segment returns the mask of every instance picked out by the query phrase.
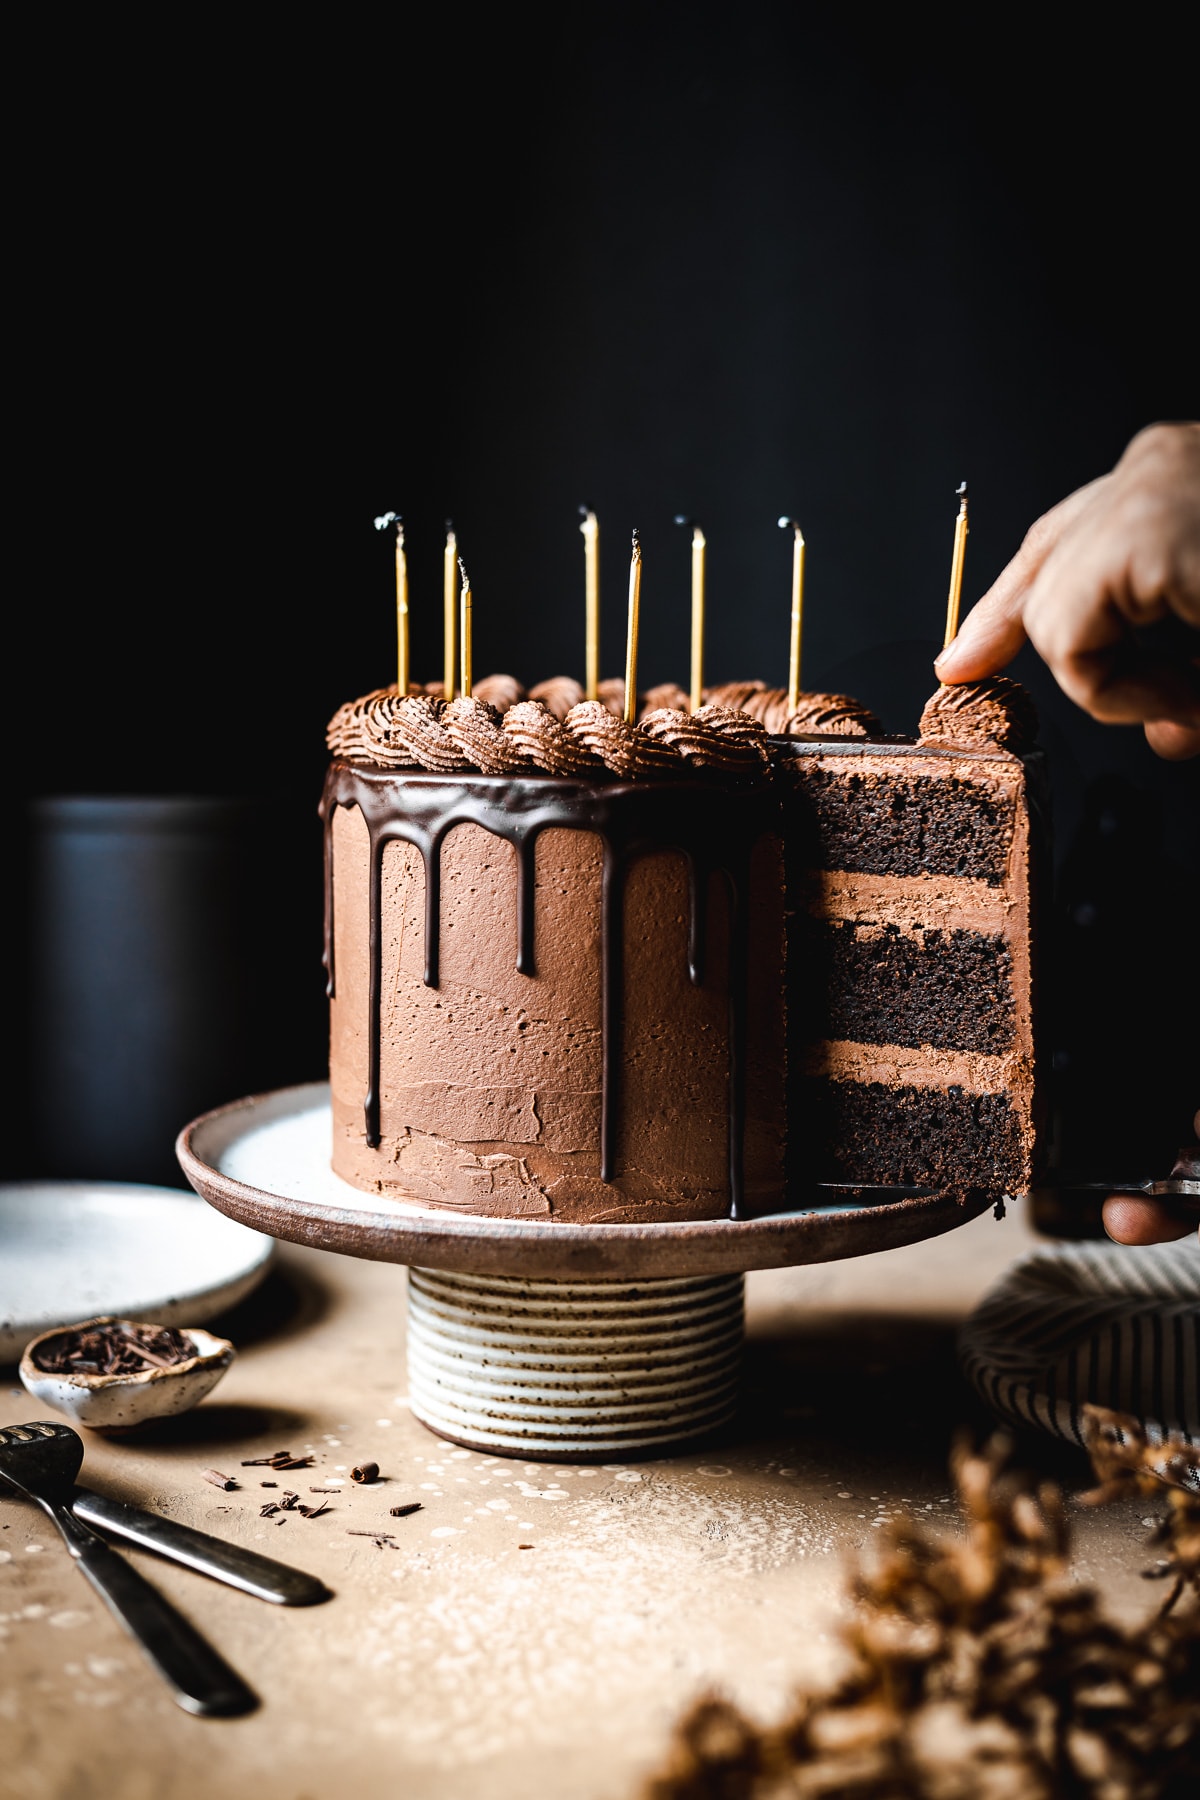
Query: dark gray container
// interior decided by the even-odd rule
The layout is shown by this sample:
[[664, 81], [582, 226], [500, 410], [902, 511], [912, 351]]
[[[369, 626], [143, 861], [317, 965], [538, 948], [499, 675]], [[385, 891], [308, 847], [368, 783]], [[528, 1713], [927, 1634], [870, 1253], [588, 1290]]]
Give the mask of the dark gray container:
[[175, 1135], [193, 1116], [244, 1093], [253, 1073], [247, 1059], [247, 1011], [253, 992], [253, 883], [252, 806], [244, 800], [190, 796], [56, 796], [35, 800], [31, 807], [29, 1000], [31, 1024], [30, 1106], [34, 1164], [41, 1175], [183, 1184], [174, 1152]]

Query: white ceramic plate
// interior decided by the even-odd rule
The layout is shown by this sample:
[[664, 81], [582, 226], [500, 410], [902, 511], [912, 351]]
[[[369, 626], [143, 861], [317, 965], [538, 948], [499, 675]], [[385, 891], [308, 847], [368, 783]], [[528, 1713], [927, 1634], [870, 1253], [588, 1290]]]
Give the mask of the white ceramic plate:
[[174, 1188], [77, 1180], [0, 1183], [0, 1363], [16, 1363], [29, 1340], [46, 1329], [103, 1315], [178, 1325], [202, 1324], [248, 1294], [265, 1275], [275, 1247], [273, 1239], [223, 1216], [196, 1196]]

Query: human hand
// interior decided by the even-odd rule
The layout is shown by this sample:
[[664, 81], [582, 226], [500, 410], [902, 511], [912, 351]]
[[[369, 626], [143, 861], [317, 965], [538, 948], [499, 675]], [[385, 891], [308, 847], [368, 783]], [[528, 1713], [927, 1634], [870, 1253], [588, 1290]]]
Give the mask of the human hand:
[[1200, 422], [1153, 424], [1133, 438], [1113, 470], [1067, 497], [1032, 525], [1019, 551], [967, 617], [958, 635], [934, 663], [940, 681], [952, 684], [976, 680], [1005, 668], [1028, 637], [1068, 696], [1099, 721], [1143, 724], [1148, 742], [1160, 756], [1174, 760], [1200, 754], [1200, 635], [1173, 654], [1149, 646], [1138, 634], [1165, 621], [1200, 632]]
[[[1169, 1200], [1120, 1193], [1108, 1196], [1104, 1202], [1102, 1215], [1105, 1229], [1110, 1237], [1122, 1244], [1141, 1245], [1170, 1241], [1186, 1236], [1191, 1224], [1181, 1210], [1173, 1207]], [[1193, 1119], [1193, 1131], [1200, 1139], [1200, 1109]]]

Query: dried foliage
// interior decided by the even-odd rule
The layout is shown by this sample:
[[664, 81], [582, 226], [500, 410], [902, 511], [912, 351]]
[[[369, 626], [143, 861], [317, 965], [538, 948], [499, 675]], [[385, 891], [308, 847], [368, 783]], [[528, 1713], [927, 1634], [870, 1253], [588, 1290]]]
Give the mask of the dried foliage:
[[910, 1517], [892, 1521], [875, 1561], [856, 1570], [851, 1589], [856, 1604], [842, 1634], [850, 1669], [826, 1692], [802, 1695], [780, 1724], [760, 1728], [720, 1696], [703, 1698], [680, 1723], [664, 1767], [642, 1788], [642, 1800], [1179, 1800], [1200, 1792], [1200, 1452], [1151, 1446], [1135, 1419], [1088, 1407], [1088, 1444], [1099, 1485], [1082, 1499], [1095, 1506], [1129, 1494], [1152, 1494], [1169, 1508], [1151, 1538], [1163, 1551], [1161, 1564], [1146, 1574], [1173, 1579], [1167, 1599], [1146, 1621], [1129, 1628], [1107, 1619], [1097, 1593], [1069, 1577], [1070, 1536], [1062, 1492], [1050, 1482], [1036, 1483], [1013, 1466], [1011, 1440], [999, 1433], [980, 1450], [959, 1442], [950, 1462], [967, 1526], [962, 1537], [941, 1536]]

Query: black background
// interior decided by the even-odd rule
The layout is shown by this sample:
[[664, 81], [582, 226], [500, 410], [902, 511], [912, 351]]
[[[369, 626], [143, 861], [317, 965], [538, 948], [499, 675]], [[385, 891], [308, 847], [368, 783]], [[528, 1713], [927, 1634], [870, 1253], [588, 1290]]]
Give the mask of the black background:
[[[400, 13], [387, 23], [294, 15], [277, 30], [190, 15], [78, 25], [24, 44], [12, 80], [23, 115], [11, 230], [19, 321], [10, 340], [18, 501], [6, 703], [13, 824], [14, 1007], [23, 1012], [23, 808], [31, 795], [65, 793], [241, 794], [256, 799], [275, 861], [270, 887], [255, 873], [254, 956], [266, 1002], [238, 1079], [257, 1089], [320, 1076], [325, 1065], [319, 826], [325, 721], [338, 704], [394, 675], [392, 545], [371, 520], [392, 507], [407, 521], [415, 675], [438, 674], [443, 523], [452, 516], [475, 593], [475, 672], [582, 673], [582, 503], [600, 516], [605, 673], [621, 673], [630, 529], [643, 534], [641, 683], [686, 677], [689, 549], [675, 513], [696, 516], [708, 536], [709, 677], [785, 680], [791, 545], [776, 516], [798, 516], [808, 539], [804, 685], [856, 693], [895, 731], [914, 730], [940, 643], [958, 482], [973, 496], [963, 604], [986, 589], [1042, 510], [1110, 466], [1144, 423], [1200, 415], [1194, 310], [1194, 64], [1185, 44], [1137, 20], [1103, 43], [1048, 15], [1029, 37], [1007, 16], [821, 9], [755, 4], [612, 6], [560, 13]], [[1196, 1079], [1199, 766], [1157, 762], [1136, 730], [1098, 726], [1065, 700], [1028, 651], [1014, 667], [1036, 696], [1054, 793], [1058, 885], [1046, 965], [1059, 1151], [1068, 1161], [1158, 1165], [1189, 1134]], [[9, 1085], [8, 1168], [50, 1167], [29, 1150], [21, 1074]]]

